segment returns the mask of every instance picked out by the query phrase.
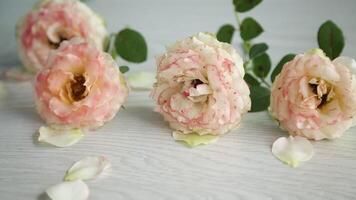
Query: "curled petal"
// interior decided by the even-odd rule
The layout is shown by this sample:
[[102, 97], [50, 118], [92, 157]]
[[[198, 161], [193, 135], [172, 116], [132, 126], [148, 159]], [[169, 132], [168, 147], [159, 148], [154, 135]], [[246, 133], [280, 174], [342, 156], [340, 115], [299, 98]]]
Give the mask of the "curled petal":
[[127, 79], [128, 81], [129, 86], [133, 89], [138, 90], [151, 90], [155, 81], [155, 75], [154, 73], [141, 71], [142, 72], [139, 72], [129, 75]]
[[110, 167], [110, 163], [105, 157], [101, 156], [90, 156], [92, 157], [87, 157], [73, 164], [71, 168], [67, 171], [65, 176], [64, 179], [66, 181], [71, 181], [80, 179], [83, 180], [88, 180], [93, 179], [100, 175], [103, 171], [109, 167]]
[[185, 134], [181, 134], [181, 133], [177, 131], [173, 131], [172, 135], [175, 140], [184, 142], [187, 146], [192, 148], [201, 145], [203, 145], [215, 143], [219, 138], [219, 136], [217, 135], [199, 135], [195, 133]]
[[84, 200], [88, 199], [89, 195], [89, 189], [87, 185], [81, 180], [77, 180], [75, 181], [67, 182], [63, 182], [52, 186], [47, 189], [46, 192], [48, 196], [49, 196], [51, 200]]
[[58, 147], [67, 147], [72, 145], [76, 143], [84, 137], [84, 135], [81, 129], [61, 129], [43, 126], [39, 128], [39, 136], [38, 141], [48, 143]]
[[297, 136], [294, 137], [292, 136], [287, 137], [289, 138], [283, 137], [278, 138], [273, 144], [272, 147], [272, 151], [273, 155], [283, 162], [287, 164], [292, 167], [298, 167], [299, 163], [302, 162], [307, 161], [311, 159], [314, 153], [314, 150], [312, 145], [310, 141], [307, 139], [303, 137]]

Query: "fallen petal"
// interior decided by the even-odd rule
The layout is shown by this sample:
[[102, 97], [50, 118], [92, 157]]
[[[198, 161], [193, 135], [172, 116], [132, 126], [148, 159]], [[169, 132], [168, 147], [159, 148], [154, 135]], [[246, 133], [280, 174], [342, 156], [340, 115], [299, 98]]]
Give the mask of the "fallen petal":
[[181, 141], [185, 143], [188, 147], [195, 147], [201, 145], [211, 144], [216, 142], [219, 138], [219, 136], [215, 135], [199, 135], [195, 133], [185, 134], [181, 134], [180, 132], [176, 131], [175, 130], [172, 134], [173, 138], [177, 141]]
[[76, 143], [84, 137], [84, 135], [81, 129], [59, 129], [50, 127], [42, 126], [39, 130], [39, 136], [38, 141], [48, 143], [58, 147], [67, 147], [72, 145]]
[[71, 181], [80, 179], [83, 180], [88, 180], [93, 179], [100, 175], [104, 170], [110, 167], [110, 162], [103, 156], [89, 156], [91, 157], [86, 157], [83, 159], [73, 164], [71, 168], [67, 171], [65, 176], [64, 179], [66, 181]]
[[130, 87], [131, 88], [134, 90], [151, 90], [155, 81], [155, 75], [154, 73], [141, 71], [142, 72], [139, 72], [128, 75], [127, 80]]
[[88, 199], [89, 195], [89, 189], [87, 185], [81, 180], [77, 180], [75, 181], [67, 182], [63, 182], [52, 186], [47, 189], [46, 192], [48, 196], [49, 196], [51, 200], [84, 200]]
[[300, 162], [304, 162], [310, 160], [314, 154], [314, 150], [312, 145], [310, 141], [307, 139], [303, 137], [297, 136], [294, 137], [292, 136], [287, 137], [281, 137], [276, 140], [273, 144], [272, 147], [272, 151], [273, 155], [283, 162], [287, 164], [292, 167], [296, 167], [298, 166]]

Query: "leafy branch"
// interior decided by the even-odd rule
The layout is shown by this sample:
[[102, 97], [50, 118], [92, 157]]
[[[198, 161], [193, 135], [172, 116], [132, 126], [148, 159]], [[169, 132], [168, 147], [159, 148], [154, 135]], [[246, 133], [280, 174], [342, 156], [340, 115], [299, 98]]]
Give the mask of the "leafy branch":
[[[251, 10], [260, 4], [263, 0], [233, 0], [234, 12], [236, 19], [236, 27], [230, 24], [226, 24], [220, 27], [217, 33], [217, 39], [222, 42], [231, 43], [235, 32], [238, 31], [242, 41], [242, 45], [244, 61], [245, 74], [244, 79], [250, 87], [252, 105], [251, 112], [257, 112], [267, 110], [268, 106], [269, 106], [271, 85], [277, 76], [281, 71], [284, 65], [295, 57], [295, 54], [287, 54], [282, 58], [273, 70], [270, 76], [270, 82], [266, 79], [270, 73], [272, 64], [270, 57], [267, 52], [269, 46], [265, 43], [253, 43], [254, 39], [261, 35], [264, 31], [263, 27], [253, 17], [247, 17], [241, 20], [240, 14], [247, 12]], [[327, 21], [319, 28], [318, 39], [319, 46], [332, 60], [338, 56], [339, 56], [344, 46], [344, 40], [342, 32], [332, 21]]]
[[[123, 59], [130, 62], [135, 63], [139, 63], [144, 62], [147, 58], [148, 48], [145, 40], [141, 33], [130, 28], [126, 28], [116, 33], [110, 34], [106, 40], [104, 46], [105, 46], [104, 51], [108, 53], [115, 59], [119, 56]], [[130, 70], [128, 66], [120, 66], [120, 70], [123, 74]]]

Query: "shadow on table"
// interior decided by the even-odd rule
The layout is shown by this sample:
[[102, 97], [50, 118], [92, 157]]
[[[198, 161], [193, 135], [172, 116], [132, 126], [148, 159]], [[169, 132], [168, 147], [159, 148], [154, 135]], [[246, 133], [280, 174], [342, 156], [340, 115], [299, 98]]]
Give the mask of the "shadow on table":
[[143, 122], [148, 124], [151, 126], [163, 128], [167, 128], [168, 126], [167, 122], [165, 122], [162, 116], [158, 113], [153, 110], [153, 107], [149, 106], [133, 106], [131, 107], [127, 107], [126, 106], [125, 111], [129, 112], [133, 116], [138, 119], [139, 122]]
[[43, 193], [39, 195], [37, 199], [38, 200], [51, 200], [46, 193]]

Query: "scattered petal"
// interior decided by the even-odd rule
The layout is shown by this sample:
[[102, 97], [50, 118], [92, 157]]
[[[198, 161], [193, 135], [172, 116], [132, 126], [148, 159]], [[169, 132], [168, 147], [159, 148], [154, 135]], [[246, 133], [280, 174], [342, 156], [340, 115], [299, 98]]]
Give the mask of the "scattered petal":
[[128, 75], [127, 80], [130, 87], [135, 90], [151, 90], [155, 81], [155, 75], [154, 73], [141, 71], [142, 72], [139, 72]]
[[175, 130], [172, 134], [173, 138], [177, 141], [181, 141], [185, 143], [188, 147], [195, 147], [201, 145], [205, 145], [215, 143], [219, 138], [219, 136], [217, 135], [199, 135], [195, 133], [185, 134], [181, 134], [180, 132], [176, 131]]
[[100, 175], [104, 170], [110, 167], [110, 162], [105, 157], [101, 156], [89, 156], [91, 157], [86, 157], [83, 159], [73, 164], [71, 168], [67, 171], [65, 176], [64, 179], [66, 181], [71, 181], [79, 179], [84, 180], [88, 180], [93, 179]]
[[77, 180], [75, 181], [67, 182], [63, 182], [52, 186], [47, 189], [46, 192], [48, 196], [49, 196], [51, 200], [84, 200], [88, 199], [89, 195], [89, 189], [87, 185], [81, 180]]
[[34, 78], [35, 74], [32, 73], [21, 67], [10, 67], [10, 68], [5, 70], [4, 73], [5, 78], [10, 80], [21, 81], [28, 81]]
[[311, 159], [314, 153], [314, 150], [312, 145], [310, 141], [307, 139], [303, 137], [297, 136], [294, 137], [292, 136], [287, 137], [281, 137], [276, 140], [273, 144], [272, 147], [272, 151], [273, 155], [283, 162], [287, 164], [292, 167], [298, 167], [299, 163], [299, 162], [303, 162], [307, 161]]
[[49, 127], [42, 126], [39, 130], [39, 136], [38, 141], [48, 143], [58, 147], [67, 147], [72, 145], [76, 143], [84, 137], [84, 135], [81, 129], [60, 129]]

